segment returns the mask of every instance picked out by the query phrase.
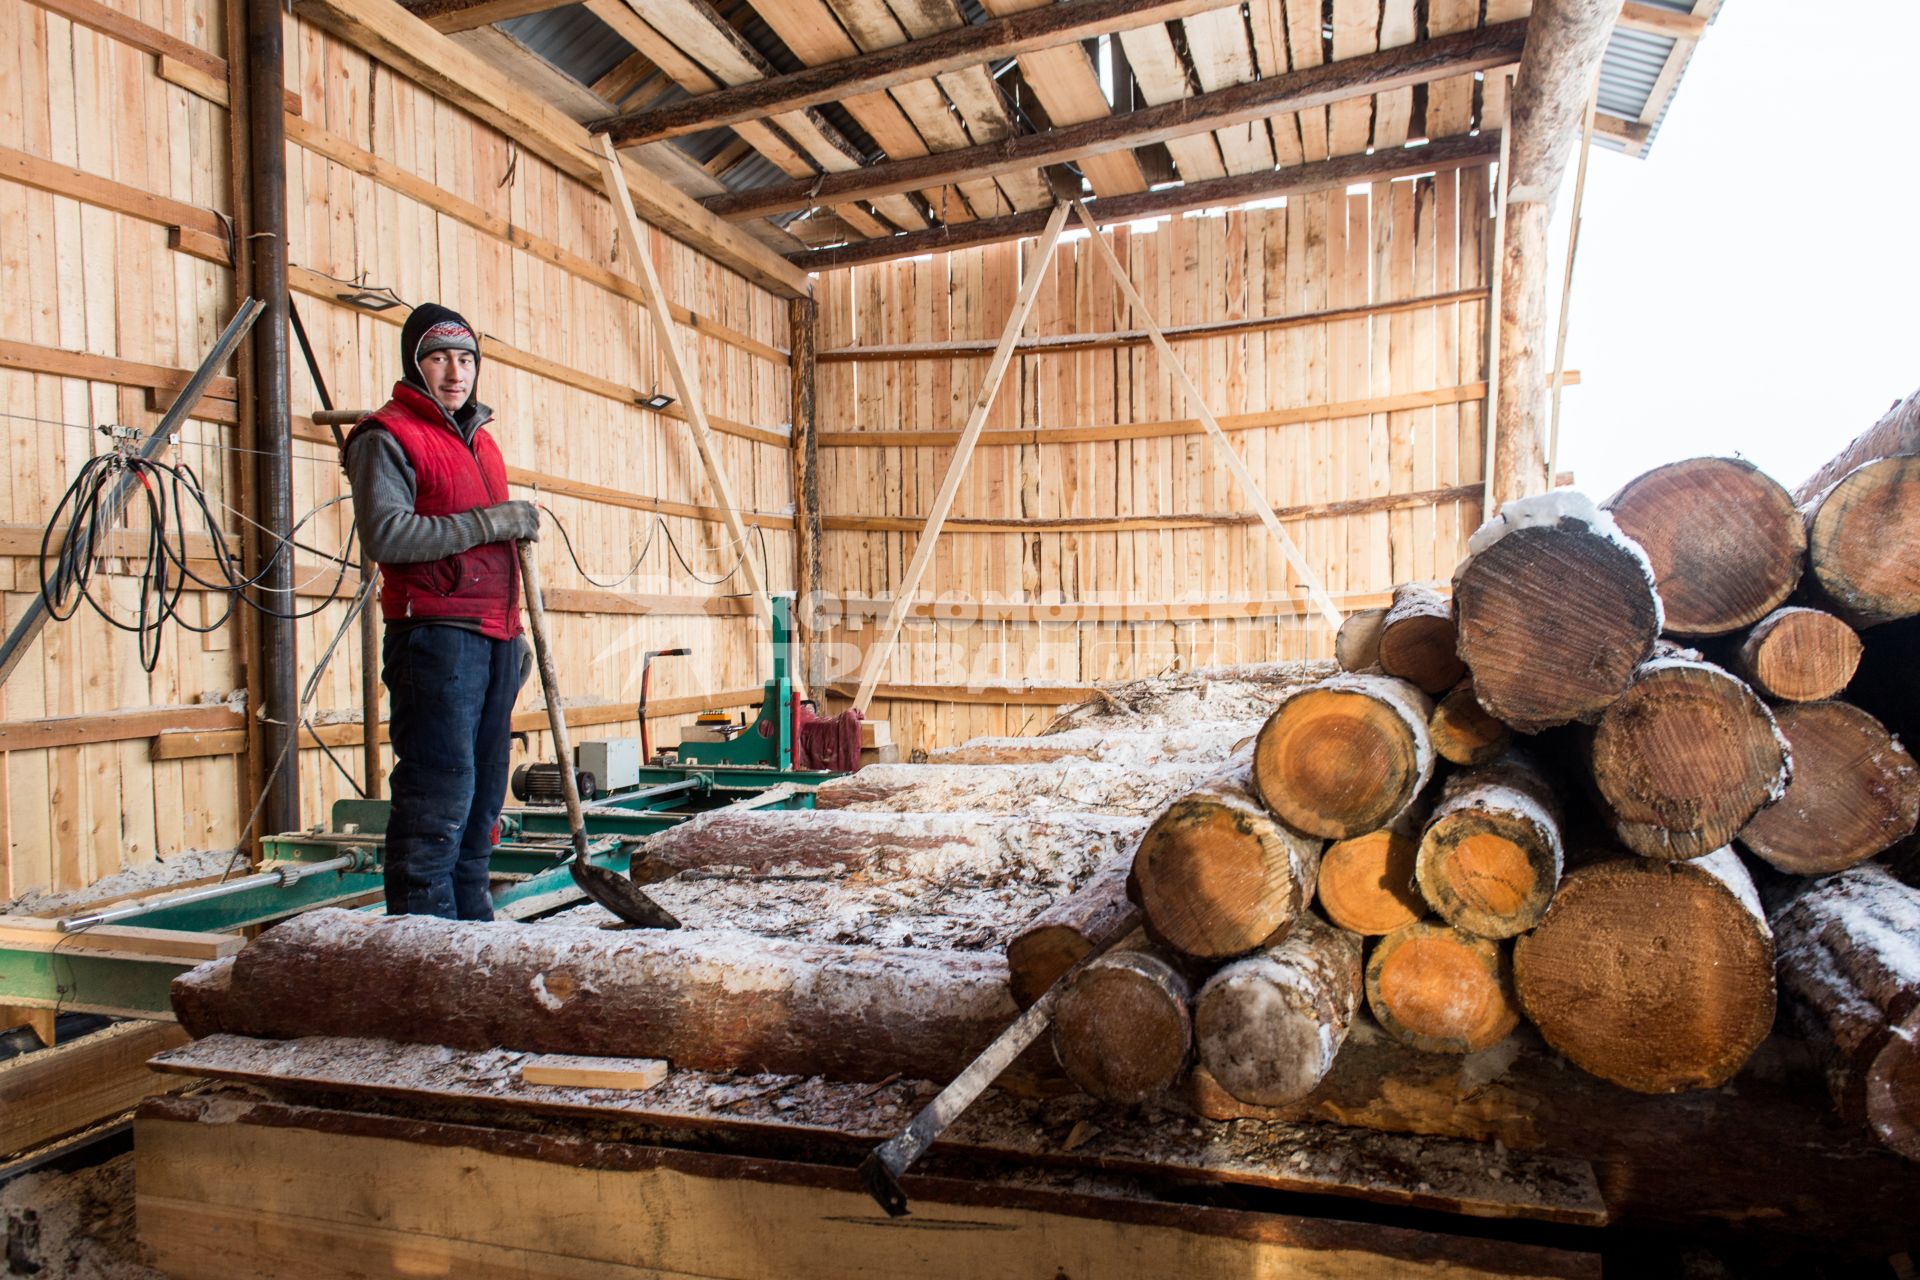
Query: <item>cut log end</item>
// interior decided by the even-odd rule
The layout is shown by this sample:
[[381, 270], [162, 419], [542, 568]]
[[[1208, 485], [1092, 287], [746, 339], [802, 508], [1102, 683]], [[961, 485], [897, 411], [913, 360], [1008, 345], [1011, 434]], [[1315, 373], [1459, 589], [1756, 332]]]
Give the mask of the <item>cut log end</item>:
[[1057, 1058], [1071, 1079], [1085, 1092], [1104, 1101], [1131, 1104], [1153, 1098], [1178, 1082], [1186, 1067], [1192, 1046], [1191, 991], [1185, 979], [1167, 962], [1147, 951], [1123, 951], [1102, 956], [1076, 975], [1056, 1008], [1052, 1040]]
[[1865, 1082], [1868, 1123], [1883, 1144], [1908, 1160], [1920, 1161], [1920, 1008], [1895, 1029], [1869, 1071]]
[[1394, 590], [1393, 604], [1380, 625], [1377, 648], [1379, 665], [1387, 674], [1409, 681], [1428, 693], [1437, 695], [1455, 686], [1465, 674], [1465, 667], [1457, 655], [1456, 632], [1449, 602], [1432, 590], [1418, 584], [1404, 584]]
[[1862, 627], [1920, 614], [1920, 454], [1880, 458], [1855, 468], [1806, 507], [1809, 571], [1846, 620]]
[[1701, 857], [1725, 846], [1762, 806], [1778, 796], [1787, 779], [1788, 757], [1770, 710], [1741, 681], [1716, 666], [1682, 659], [1659, 659], [1640, 668], [1626, 692], [1603, 715], [1592, 740], [1591, 764], [1594, 780], [1610, 811], [1618, 838], [1636, 852], [1651, 858], [1678, 859]]
[[1336, 660], [1343, 670], [1356, 673], [1368, 671], [1379, 664], [1380, 631], [1387, 612], [1384, 608], [1368, 608], [1354, 611], [1345, 617], [1336, 635], [1335, 646]]
[[1737, 665], [1740, 674], [1761, 693], [1780, 701], [1817, 701], [1837, 696], [1852, 679], [1864, 651], [1859, 635], [1841, 619], [1822, 610], [1796, 606], [1774, 611], [1755, 625], [1738, 650]]
[[1653, 566], [1669, 633], [1690, 636], [1723, 635], [1753, 623], [1786, 601], [1800, 578], [1807, 546], [1804, 525], [1785, 489], [1750, 463], [1737, 459], [1693, 458], [1654, 469], [1630, 482], [1605, 505], [1624, 533], [1640, 544]]
[[1139, 927], [1140, 911], [1127, 897], [1126, 886], [1131, 859], [1120, 859], [1103, 868], [1087, 884], [1048, 907], [1010, 940], [1007, 950], [1010, 988], [1019, 1007], [1026, 1009], [1086, 954], [1121, 939]]
[[1429, 722], [1429, 735], [1435, 752], [1442, 758], [1455, 765], [1474, 766], [1495, 759], [1507, 749], [1513, 738], [1512, 730], [1482, 707], [1476, 695], [1472, 681], [1468, 679], [1457, 685], [1437, 702]]
[[1432, 709], [1424, 694], [1407, 682], [1375, 677], [1349, 676], [1294, 695], [1273, 714], [1257, 738], [1253, 758], [1253, 782], [1265, 805], [1293, 829], [1323, 838], [1344, 839], [1388, 826], [1415, 798], [1431, 775], [1432, 755], [1425, 728]]
[[1361, 993], [1361, 950], [1358, 938], [1306, 918], [1281, 946], [1224, 967], [1207, 982], [1195, 1003], [1194, 1023], [1200, 1058], [1211, 1078], [1241, 1102], [1261, 1106], [1286, 1106], [1307, 1096], [1329, 1072], [1347, 1033]]
[[1828, 875], [1859, 863], [1895, 845], [1920, 826], [1920, 771], [1911, 755], [1868, 713], [1843, 702], [1798, 703], [1780, 708], [1775, 715], [1781, 732], [1789, 744], [1794, 764], [1793, 776], [1779, 802], [1760, 810], [1741, 830], [1739, 840], [1748, 850], [1780, 870], [1802, 876]]
[[1427, 907], [1414, 883], [1418, 840], [1395, 830], [1382, 830], [1331, 844], [1323, 853], [1317, 887], [1319, 904], [1329, 919], [1341, 928], [1357, 934], [1373, 936], [1388, 934], [1423, 917]]
[[1133, 892], [1156, 939], [1189, 956], [1224, 960], [1244, 953], [1285, 932], [1311, 896], [1318, 863], [1319, 844], [1284, 828], [1264, 811], [1239, 781], [1223, 780], [1174, 802], [1148, 829], [1136, 854], [1132, 875]]
[[1655, 1094], [1720, 1086], [1735, 1075], [1771, 1029], [1775, 1012], [1774, 947], [1750, 879], [1730, 850], [1693, 861], [1664, 863], [1635, 858], [1612, 859], [1580, 868], [1565, 879], [1538, 928], [1515, 943], [1514, 975], [1521, 1005], [1549, 1044], [1583, 1070], [1632, 1090]]
[[[1591, 722], [1621, 694], [1636, 667], [1650, 655], [1660, 627], [1659, 603], [1644, 562], [1629, 542], [1606, 533], [1598, 512], [1560, 514], [1544, 505], [1517, 514], [1509, 530], [1484, 542], [1455, 572], [1453, 596], [1461, 656], [1473, 674], [1478, 698], [1491, 713], [1515, 729], [1530, 733], [1573, 722]], [[1506, 520], [1515, 502], [1496, 519]]]
[[1436, 822], [1424, 836], [1418, 850], [1417, 878], [1424, 897], [1445, 920], [1469, 933], [1486, 938], [1509, 938], [1531, 928], [1545, 910], [1558, 879], [1560, 857], [1557, 837], [1530, 816], [1509, 812], [1469, 812], [1450, 815]]
[[1391, 1035], [1419, 1051], [1437, 1053], [1474, 1053], [1505, 1040], [1518, 1024], [1519, 1017], [1506, 956], [1498, 943], [1468, 935], [1445, 925], [1424, 922], [1410, 925], [1380, 940], [1366, 963], [1366, 997], [1375, 1020]]

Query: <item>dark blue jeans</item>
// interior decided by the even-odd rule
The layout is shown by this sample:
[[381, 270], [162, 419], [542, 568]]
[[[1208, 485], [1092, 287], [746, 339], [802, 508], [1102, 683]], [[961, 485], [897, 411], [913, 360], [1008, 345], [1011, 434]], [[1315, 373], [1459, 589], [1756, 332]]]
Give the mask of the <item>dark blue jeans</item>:
[[509, 764], [511, 714], [520, 683], [518, 645], [449, 625], [421, 625], [387, 632], [383, 646], [383, 677], [391, 698], [391, 739], [397, 761], [390, 780], [392, 807], [385, 847], [385, 887], [388, 912], [477, 920], [493, 919], [488, 873], [493, 829], [503, 804]]

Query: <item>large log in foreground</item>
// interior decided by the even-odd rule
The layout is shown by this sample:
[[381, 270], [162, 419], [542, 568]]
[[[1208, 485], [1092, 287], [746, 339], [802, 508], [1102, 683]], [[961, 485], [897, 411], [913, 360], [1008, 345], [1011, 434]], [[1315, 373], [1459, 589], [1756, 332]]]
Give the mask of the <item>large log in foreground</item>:
[[1841, 871], [1886, 850], [1913, 833], [1920, 822], [1920, 766], [1875, 717], [1847, 703], [1830, 701], [1785, 705], [1776, 712], [1777, 723], [1791, 750], [1794, 774], [1779, 802], [1760, 810], [1741, 830], [1739, 840], [1748, 850], [1781, 871], [1804, 876], [1819, 876]]
[[608, 1057], [660, 1057], [682, 1067], [814, 1075], [843, 1080], [880, 1080], [894, 1073], [938, 1081], [956, 1074], [1017, 1015], [998, 954], [841, 947], [788, 942], [743, 933], [689, 930], [666, 934], [445, 921], [423, 917], [379, 917], [330, 908], [299, 915], [265, 932], [234, 958], [222, 993], [200, 988], [175, 1011], [195, 1037], [221, 1032], [280, 1040], [314, 1035], [367, 1036], [477, 1050], [493, 1048]]
[[1560, 804], [1549, 781], [1532, 757], [1516, 751], [1497, 761], [1449, 777], [1419, 842], [1416, 875], [1421, 894], [1442, 918], [1463, 931], [1484, 938], [1510, 938], [1536, 925], [1558, 885], [1563, 863]]
[[1624, 533], [1644, 548], [1655, 573], [1668, 632], [1684, 636], [1720, 636], [1750, 625], [1785, 602], [1799, 581], [1806, 553], [1805, 525], [1784, 488], [1752, 464], [1740, 459], [1704, 457], [1664, 465], [1636, 477], [1604, 504]]
[[1593, 736], [1590, 755], [1593, 779], [1606, 803], [1619, 840], [1646, 857], [1683, 859], [1703, 856], [1727, 845], [1755, 813], [1781, 796], [1789, 776], [1789, 756], [1772, 712], [1743, 682], [1715, 665], [1678, 657], [1662, 657], [1640, 666], [1622, 696], [1605, 711]]
[[1322, 838], [1343, 839], [1388, 826], [1415, 801], [1433, 773], [1433, 754], [1426, 727], [1433, 706], [1425, 694], [1413, 684], [1389, 677], [1343, 674], [1292, 694], [1273, 714], [1256, 739], [1252, 760], [1252, 784], [1261, 802], [1294, 830]]
[[1472, 672], [1477, 698], [1490, 713], [1517, 730], [1531, 733], [1576, 721], [1591, 722], [1622, 693], [1635, 668], [1650, 656], [1661, 627], [1660, 604], [1645, 555], [1583, 494], [1561, 491], [1510, 502], [1470, 538], [1468, 555], [1455, 572], [1452, 592], [1461, 656]]
[[1883, 1143], [1906, 1158], [1920, 1161], [1920, 996], [1920, 892], [1901, 883], [1879, 867], [1866, 864], [1814, 884], [1775, 915], [1780, 983], [1808, 1016], [1804, 1019], [1828, 1054], [1828, 1081], [1843, 1115], [1857, 1122], [1864, 1119]]
[[1583, 1070], [1629, 1089], [1651, 1094], [1717, 1086], [1732, 1078], [1770, 1031], [1775, 1011], [1773, 942], [1751, 879], [1734, 853], [1724, 849], [1690, 861], [1664, 862], [1632, 857], [1603, 860], [1578, 869], [1566, 877], [1538, 928], [1515, 942], [1514, 975], [1521, 1006], [1550, 1044]]
[[1308, 1096], [1331, 1070], [1356, 1012], [1362, 989], [1361, 945], [1358, 938], [1304, 914], [1282, 944], [1223, 967], [1204, 985], [1194, 1005], [1194, 1023], [1200, 1059], [1214, 1080], [1241, 1102], [1282, 1107]]
[[1250, 771], [1243, 757], [1235, 766], [1175, 802], [1147, 828], [1135, 857], [1128, 891], [1144, 913], [1154, 938], [1191, 957], [1211, 959], [1234, 958], [1283, 935], [1312, 899], [1321, 843], [1288, 829], [1265, 809], [1251, 790]]

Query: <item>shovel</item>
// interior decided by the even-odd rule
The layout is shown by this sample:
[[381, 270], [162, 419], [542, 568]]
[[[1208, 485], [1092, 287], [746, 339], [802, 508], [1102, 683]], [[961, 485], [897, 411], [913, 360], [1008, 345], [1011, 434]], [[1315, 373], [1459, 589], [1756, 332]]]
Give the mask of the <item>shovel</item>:
[[672, 929], [681, 927], [679, 921], [629, 880], [588, 861], [588, 835], [572, 762], [573, 755], [550, 647], [532, 542], [522, 541], [517, 544], [531, 634], [557, 757], [575, 853], [569, 869], [574, 882], [588, 897], [627, 924], [647, 928]]

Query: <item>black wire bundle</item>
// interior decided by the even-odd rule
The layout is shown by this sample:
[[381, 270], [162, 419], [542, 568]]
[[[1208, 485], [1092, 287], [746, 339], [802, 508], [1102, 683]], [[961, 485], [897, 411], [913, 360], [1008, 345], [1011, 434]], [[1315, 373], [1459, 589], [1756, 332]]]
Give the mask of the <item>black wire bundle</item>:
[[[331, 499], [304, 514], [285, 538], [274, 538], [271, 552], [254, 575], [243, 573], [192, 466], [148, 460], [129, 453], [113, 452], [90, 457], [62, 497], [43, 534], [39, 559], [40, 585], [51, 616], [62, 622], [74, 616], [83, 601], [111, 625], [138, 634], [142, 668], [150, 673], [157, 666], [161, 634], [169, 621], [196, 633], [208, 633], [225, 624], [239, 604], [265, 615], [290, 621], [312, 617], [332, 604], [352, 559], [353, 534], [342, 554], [334, 555], [297, 542], [299, 531], [321, 512], [345, 499]], [[122, 495], [136, 485], [147, 514], [145, 559], [137, 574], [140, 589], [137, 617], [131, 622], [118, 618], [92, 590], [92, 574], [117, 521]], [[295, 546], [339, 565], [336, 579], [325, 597], [309, 611], [280, 612], [249, 594]], [[178, 603], [189, 586], [226, 595], [226, 609], [204, 623], [193, 623], [179, 612]], [[202, 578], [187, 562], [188, 525], [196, 513], [211, 546], [217, 578]]]
[[[550, 508], [540, 503], [540, 509], [560, 532], [565, 552], [577, 571], [591, 585], [604, 589], [615, 589], [629, 581], [637, 574], [649, 551], [657, 534], [665, 533], [669, 551], [685, 573], [696, 581], [706, 585], [720, 585], [735, 577], [749, 552], [743, 548], [733, 567], [718, 578], [706, 578], [692, 568], [664, 518], [656, 514], [645, 539], [630, 568], [618, 578], [610, 581], [599, 580], [586, 570], [576, 551], [568, 528]], [[760, 548], [762, 582], [770, 570], [764, 527], [757, 531]]]

